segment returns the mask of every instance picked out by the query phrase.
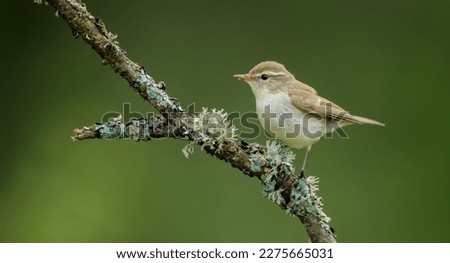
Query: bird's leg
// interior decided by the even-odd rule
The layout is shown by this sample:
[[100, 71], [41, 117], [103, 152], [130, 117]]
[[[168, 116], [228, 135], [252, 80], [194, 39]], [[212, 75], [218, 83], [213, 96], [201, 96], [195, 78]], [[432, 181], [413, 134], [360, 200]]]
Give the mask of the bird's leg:
[[304, 173], [307, 159], [309, 151], [311, 150], [311, 145], [309, 145], [306, 149], [304, 160], [302, 166], [301, 172], [300, 173], [300, 177], [303, 178], [305, 177], [305, 174]]

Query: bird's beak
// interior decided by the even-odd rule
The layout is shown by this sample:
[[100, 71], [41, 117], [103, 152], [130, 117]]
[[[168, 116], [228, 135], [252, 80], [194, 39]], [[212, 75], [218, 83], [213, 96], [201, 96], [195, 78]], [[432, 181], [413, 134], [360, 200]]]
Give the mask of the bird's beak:
[[250, 75], [248, 74], [236, 74], [234, 75], [233, 76], [233, 77], [238, 79], [239, 80], [250, 81], [251, 79]]

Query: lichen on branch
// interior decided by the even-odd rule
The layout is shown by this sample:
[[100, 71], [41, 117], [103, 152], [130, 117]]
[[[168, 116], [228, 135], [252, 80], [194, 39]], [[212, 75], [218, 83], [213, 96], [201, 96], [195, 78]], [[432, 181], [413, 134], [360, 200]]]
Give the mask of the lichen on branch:
[[[86, 5], [79, 0], [46, 0], [44, 1], [55, 8], [59, 17], [65, 20], [71, 29], [74, 36], [80, 37], [94, 49], [100, 56], [103, 64], [109, 64], [142, 98], [153, 106], [161, 114], [148, 119], [133, 119], [123, 123], [121, 118], [114, 118], [104, 123], [97, 123], [90, 126], [76, 129], [72, 138], [76, 140], [95, 139], [121, 139], [130, 138], [136, 141], [149, 141], [160, 138], [170, 138], [186, 140], [201, 147], [207, 153], [227, 162], [247, 175], [259, 179], [264, 186], [263, 195], [271, 200], [288, 213], [300, 219], [304, 226], [311, 242], [335, 242], [334, 234], [328, 223], [329, 219], [322, 210], [322, 200], [317, 195], [317, 180], [311, 177], [302, 177], [294, 174], [293, 155], [289, 149], [277, 142], [269, 142], [264, 146], [239, 140], [236, 136], [236, 128], [229, 123], [224, 112], [220, 110], [212, 110], [204, 109], [200, 114], [193, 116], [185, 112], [175, 98], [169, 96], [166, 85], [162, 82], [156, 83], [143, 67], [130, 59], [119, 45], [116, 35], [109, 32], [103, 22], [88, 12]], [[187, 155], [191, 153], [191, 145], [184, 151]]]

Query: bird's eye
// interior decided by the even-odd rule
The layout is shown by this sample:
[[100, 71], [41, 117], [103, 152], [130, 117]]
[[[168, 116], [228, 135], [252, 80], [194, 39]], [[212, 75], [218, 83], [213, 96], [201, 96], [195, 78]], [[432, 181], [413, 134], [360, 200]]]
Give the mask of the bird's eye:
[[261, 77], [262, 80], [266, 80], [270, 77], [266, 74], [262, 74]]

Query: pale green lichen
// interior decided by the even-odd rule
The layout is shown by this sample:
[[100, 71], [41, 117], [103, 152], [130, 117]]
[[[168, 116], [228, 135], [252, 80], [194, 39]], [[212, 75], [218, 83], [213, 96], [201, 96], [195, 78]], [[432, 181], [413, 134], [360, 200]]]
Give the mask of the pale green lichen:
[[207, 108], [202, 108], [202, 111], [193, 118], [193, 123], [186, 132], [194, 136], [193, 141], [187, 145], [182, 150], [183, 154], [187, 157], [194, 152], [192, 147], [194, 142], [200, 145], [202, 150], [206, 147], [214, 150], [217, 153], [222, 151], [224, 144], [231, 142], [235, 142], [237, 137], [236, 131], [237, 131], [236, 127], [227, 119], [228, 115], [223, 109], [219, 110], [214, 109], [210, 110]]
[[113, 118], [113, 119], [107, 122], [103, 123], [97, 123], [94, 125], [94, 129], [100, 133], [100, 137], [106, 139], [110, 139], [123, 138], [125, 129], [124, 125], [121, 121], [121, 117], [120, 114], [117, 118]]
[[275, 190], [276, 182], [277, 181], [268, 179], [270, 180], [265, 179], [267, 180], [263, 180], [264, 185], [263, 192], [263, 196], [266, 197], [268, 196]]
[[165, 86], [163, 82], [156, 83], [153, 78], [148, 75], [142, 70], [140, 75], [136, 81], [140, 85], [144, 85], [146, 89], [146, 92], [150, 100], [154, 101], [159, 108], [169, 109], [173, 111], [182, 111], [181, 106], [177, 103], [175, 99], [169, 97], [164, 90]]
[[189, 154], [190, 155], [194, 153], [194, 144], [196, 143], [192, 142], [189, 142], [188, 144], [183, 147], [182, 152], [186, 158], [189, 158]]
[[214, 108], [215, 109], [210, 110], [207, 108], [203, 107], [200, 113], [194, 117], [193, 130], [200, 133], [205, 137], [212, 137], [220, 141], [231, 140], [236, 140], [237, 136], [236, 132], [237, 130], [235, 126], [227, 119], [228, 115], [223, 109], [218, 110]]
[[296, 157], [291, 150], [280, 142], [276, 141], [268, 141], [265, 148], [257, 144], [253, 145], [249, 155], [250, 165], [250, 169], [254, 172], [267, 171], [261, 175], [261, 180], [264, 186], [263, 191], [263, 196], [269, 199], [273, 202], [285, 208], [286, 212], [298, 217], [303, 217], [307, 214], [313, 214], [319, 218], [321, 227], [331, 232], [329, 224], [330, 219], [322, 210], [323, 203], [322, 198], [317, 195], [318, 187], [318, 178], [310, 176], [305, 178], [300, 178], [296, 175], [297, 181], [291, 190], [288, 204], [282, 194], [286, 190], [277, 186], [276, 179], [282, 179], [290, 176], [294, 176], [294, 167], [292, 163]]
[[121, 139], [130, 138], [136, 141], [146, 141], [166, 136], [168, 136], [161, 132], [169, 132], [168, 130], [162, 129], [166, 124], [166, 120], [162, 115], [153, 116], [148, 119], [142, 118], [131, 118], [127, 123], [122, 123], [122, 117], [120, 114], [118, 117], [112, 118], [107, 122], [103, 123], [96, 123], [94, 126], [94, 130], [98, 132], [100, 136], [98, 137], [105, 139]]
[[269, 165], [273, 168], [271, 172], [275, 174], [280, 174], [284, 176], [288, 175], [292, 175], [294, 172], [294, 167], [292, 163], [295, 159], [295, 154], [285, 145], [278, 141], [267, 141], [266, 145], [267, 149], [265, 155]]
[[300, 178], [295, 186], [291, 191], [291, 201], [287, 204], [287, 208], [286, 212], [299, 217], [303, 217], [307, 213], [315, 215], [319, 218], [321, 223], [321, 227], [331, 231], [331, 229], [328, 223], [331, 219], [322, 211], [323, 203], [322, 198], [317, 195], [318, 187], [318, 178], [311, 176], [304, 178]]
[[269, 173], [273, 175], [281, 176], [292, 175], [294, 171], [294, 167], [292, 163], [295, 158], [295, 154], [287, 147], [278, 141], [266, 141], [266, 148], [262, 148], [257, 144], [253, 145], [250, 156], [250, 161], [251, 171], [258, 172], [262, 171], [262, 167], [266, 166], [271, 169]]
[[256, 172], [261, 172], [263, 167], [266, 165], [266, 161], [262, 154], [259, 151], [261, 147], [261, 145], [254, 143], [256, 144], [252, 144], [252, 146], [249, 157], [251, 171]]
[[261, 178], [264, 186], [263, 191], [263, 196], [268, 198], [278, 205], [284, 205], [286, 202], [282, 195], [284, 189], [276, 187], [276, 178], [282, 178], [293, 175], [294, 169], [292, 162], [295, 158], [295, 156], [290, 149], [278, 141], [267, 141], [265, 148], [256, 144], [252, 146], [251, 154], [249, 155], [250, 163], [250, 169], [254, 172], [259, 172], [263, 171], [263, 167], [268, 168]]
[[276, 204], [280, 206], [285, 204], [285, 200], [282, 195], [282, 192], [285, 190], [283, 189], [279, 189], [275, 191], [273, 191], [267, 195], [267, 198]]

